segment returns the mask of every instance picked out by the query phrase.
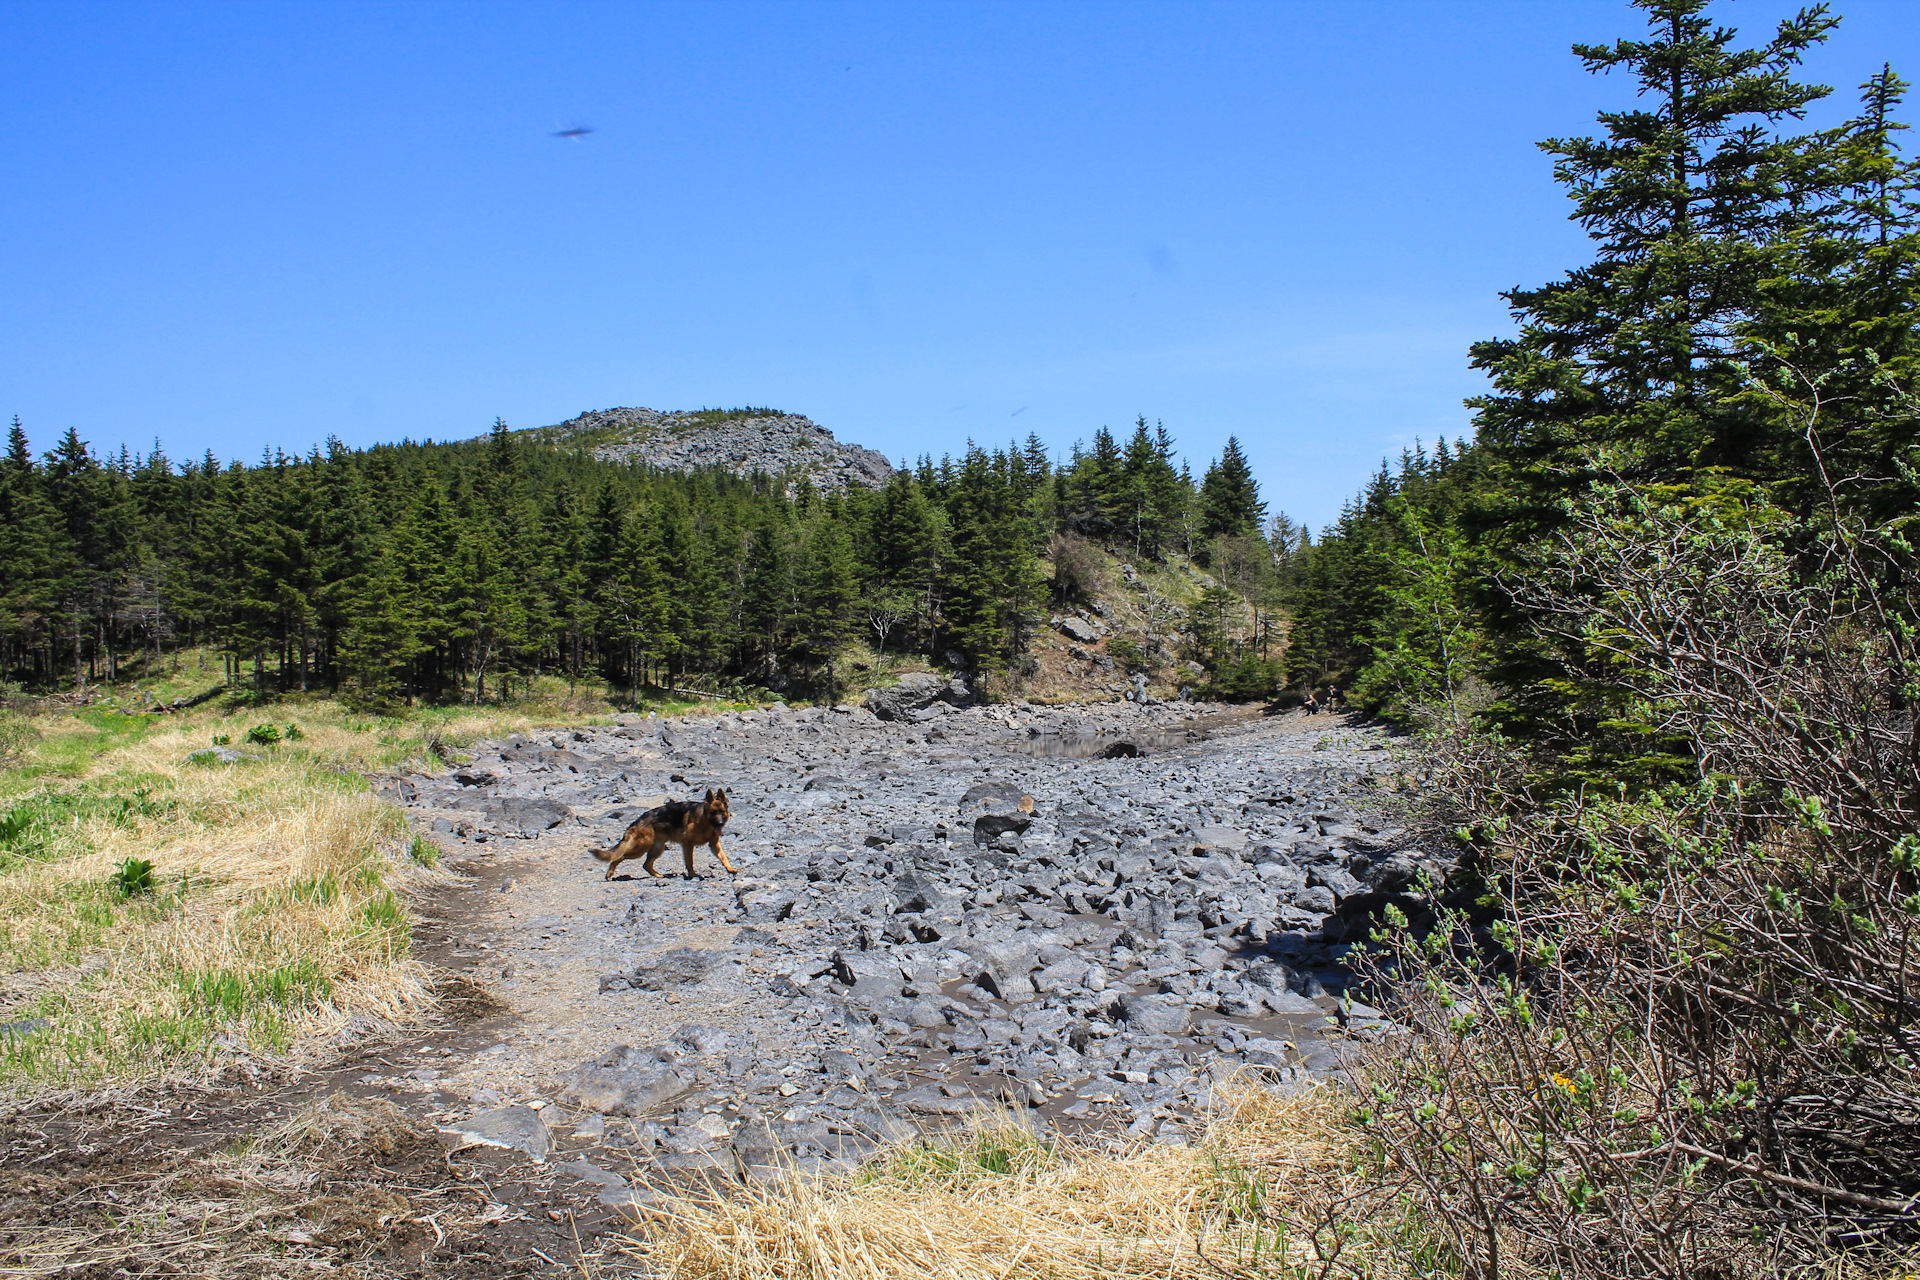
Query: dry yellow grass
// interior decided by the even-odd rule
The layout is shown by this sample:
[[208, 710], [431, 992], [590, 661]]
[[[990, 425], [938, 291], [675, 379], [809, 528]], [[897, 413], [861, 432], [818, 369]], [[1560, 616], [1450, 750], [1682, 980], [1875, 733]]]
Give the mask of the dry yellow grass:
[[628, 1253], [668, 1280], [1089, 1280], [1316, 1274], [1337, 1249], [1348, 1272], [1403, 1275], [1381, 1228], [1365, 1224], [1359, 1206], [1369, 1197], [1357, 1150], [1342, 1117], [1351, 1097], [1327, 1087], [1287, 1100], [1247, 1084], [1220, 1090], [1206, 1141], [1193, 1147], [1145, 1146], [1117, 1154], [1039, 1140], [1013, 1123], [979, 1127], [952, 1141], [901, 1148], [858, 1175], [672, 1195], [646, 1208], [624, 1244]]
[[[65, 767], [66, 779], [17, 773], [1, 806], [33, 819], [0, 861], [0, 975], [0, 1021], [44, 1019], [47, 1027], [0, 1039], [0, 1075], [76, 1080], [127, 1078], [163, 1068], [194, 1069], [222, 1056], [292, 1051], [387, 1032], [431, 1016], [436, 1004], [429, 973], [409, 955], [409, 895], [450, 881], [410, 836], [400, 810], [370, 794], [365, 772], [425, 760], [432, 742], [446, 747], [536, 727], [540, 709], [457, 714], [411, 723], [356, 714], [327, 702], [220, 715], [212, 711], [160, 723], [140, 734], [88, 743], [85, 721], [48, 719], [47, 739], [82, 765]], [[219, 736], [255, 758], [241, 764], [195, 763], [189, 757]], [[128, 894], [112, 878], [129, 858], [152, 863], [151, 889]], [[270, 747], [245, 743], [246, 730], [271, 715], [283, 735], [294, 724], [299, 736]]]

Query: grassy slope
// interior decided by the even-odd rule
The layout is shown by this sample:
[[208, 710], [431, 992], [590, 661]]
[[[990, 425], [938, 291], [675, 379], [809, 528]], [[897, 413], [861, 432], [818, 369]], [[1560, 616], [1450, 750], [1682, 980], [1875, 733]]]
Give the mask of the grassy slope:
[[[366, 774], [429, 762], [431, 752], [544, 725], [587, 723], [612, 713], [606, 701], [550, 681], [532, 698], [507, 707], [426, 710], [399, 716], [373, 716], [315, 696], [259, 707], [219, 700], [174, 716], [141, 716], [101, 706], [44, 709], [30, 719], [40, 739], [0, 777], [0, 1020], [0, 1079], [48, 1083], [130, 1079], [157, 1071], [201, 1069], [228, 1052], [276, 1053], [319, 1045], [340, 1034], [409, 1025], [431, 1016], [437, 1004], [430, 974], [410, 956], [408, 894], [447, 881], [433, 845], [409, 834], [401, 810], [371, 794]], [[208, 688], [190, 656], [182, 676], [95, 690], [123, 708]], [[228, 765], [192, 756], [222, 738], [251, 758]], [[130, 859], [153, 866], [147, 882], [120, 874]], [[271, 723], [280, 742], [249, 743], [248, 731]]]

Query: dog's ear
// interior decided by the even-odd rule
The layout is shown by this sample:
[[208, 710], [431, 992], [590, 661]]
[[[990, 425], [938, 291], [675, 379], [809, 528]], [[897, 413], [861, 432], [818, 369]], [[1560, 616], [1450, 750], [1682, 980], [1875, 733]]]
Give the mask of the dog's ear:
[[713, 789], [709, 789], [706, 794], [706, 802], [711, 803], [715, 797], [715, 792]]
[[727, 796], [724, 789], [718, 789], [715, 793], [719, 801], [724, 805], [727, 801]]

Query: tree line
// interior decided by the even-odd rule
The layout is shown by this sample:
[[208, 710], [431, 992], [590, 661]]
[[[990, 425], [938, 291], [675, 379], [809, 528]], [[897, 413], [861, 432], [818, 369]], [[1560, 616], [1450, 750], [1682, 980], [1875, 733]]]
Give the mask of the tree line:
[[818, 491], [803, 477], [665, 472], [526, 442], [500, 422], [481, 440], [347, 448], [337, 440], [302, 457], [273, 452], [254, 464], [174, 463], [162, 452], [98, 457], [72, 428], [40, 458], [16, 419], [0, 471], [0, 666], [7, 678], [38, 690], [115, 679], [127, 664], [202, 645], [222, 651], [232, 679], [279, 691], [326, 689], [368, 701], [485, 699], [537, 674], [598, 675], [628, 689], [714, 675], [834, 693], [839, 654], [858, 639], [883, 652], [911, 650], [995, 672], [1023, 662], [1052, 586], [1043, 561], [1055, 536], [1090, 536], [1150, 559], [1223, 537], [1258, 535], [1263, 507], [1237, 439], [1196, 484], [1165, 431], [1139, 422], [1124, 449], [1104, 429], [1057, 467], [1038, 440], [917, 463], [877, 490]]

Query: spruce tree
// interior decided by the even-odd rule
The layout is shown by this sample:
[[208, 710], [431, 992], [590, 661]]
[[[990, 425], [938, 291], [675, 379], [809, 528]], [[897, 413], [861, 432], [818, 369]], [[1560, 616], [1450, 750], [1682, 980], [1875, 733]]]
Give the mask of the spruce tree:
[[1824, 40], [1837, 21], [1818, 5], [1782, 22], [1764, 45], [1735, 49], [1736, 33], [1705, 18], [1706, 0], [1633, 0], [1646, 15], [1648, 38], [1573, 48], [1593, 74], [1624, 70], [1636, 80], [1644, 106], [1599, 113], [1604, 137], [1554, 138], [1542, 143], [1575, 204], [1573, 215], [1599, 247], [1595, 261], [1546, 286], [1505, 292], [1520, 334], [1475, 345], [1472, 365], [1491, 374], [1495, 391], [1474, 400], [1481, 439], [1498, 452], [1526, 499], [1523, 510], [1488, 513], [1519, 537], [1554, 523], [1559, 497], [1583, 489], [1597, 464], [1632, 478], [1683, 478], [1700, 465], [1747, 466], [1759, 442], [1754, 415], [1726, 393], [1741, 383], [1737, 334], [1759, 306], [1761, 284], [1781, 272], [1795, 237], [1819, 225], [1839, 196], [1835, 137], [1776, 132], [1830, 90], [1791, 78], [1805, 51]]
[[1200, 537], [1205, 541], [1219, 536], [1246, 537], [1258, 533], [1264, 520], [1265, 504], [1259, 499], [1258, 487], [1249, 464], [1236, 437], [1230, 436], [1220, 458], [1209, 466], [1200, 487]]

